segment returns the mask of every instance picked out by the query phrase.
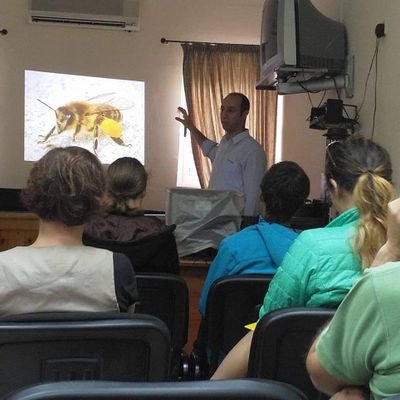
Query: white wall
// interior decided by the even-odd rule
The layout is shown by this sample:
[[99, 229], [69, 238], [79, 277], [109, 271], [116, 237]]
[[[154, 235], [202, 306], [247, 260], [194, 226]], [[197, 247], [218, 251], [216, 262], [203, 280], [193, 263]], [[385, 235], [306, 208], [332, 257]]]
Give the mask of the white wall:
[[53, 27], [29, 24], [27, 14], [28, 0], [1, 0], [0, 29], [7, 28], [10, 34], [0, 37], [0, 187], [23, 187], [31, 165], [23, 161], [24, 81], [24, 70], [28, 69], [123, 79], [144, 80], [146, 85], [145, 123], [146, 129], [146, 166], [151, 175], [145, 203], [146, 208], [164, 209], [166, 188], [175, 186], [178, 149], [178, 125], [174, 119], [181, 96], [182, 50], [178, 44], [160, 45], [160, 38], [184, 40], [258, 44], [263, 0], [141, 0], [141, 31], [132, 33], [93, 29]]
[[[132, 34], [115, 31], [29, 25], [27, 17], [28, 0], [1, 0], [0, 27], [8, 29], [9, 34], [0, 38], [0, 187], [23, 187], [31, 163], [23, 163], [23, 141], [24, 99], [23, 74], [25, 69], [39, 70], [127, 79], [145, 80], [146, 86], [146, 165], [151, 175], [145, 207], [164, 209], [166, 188], [175, 186], [178, 149], [178, 127], [173, 117], [181, 95], [182, 52], [179, 45], [160, 45], [161, 36], [169, 39], [258, 44], [263, 0], [141, 0], [141, 30]], [[355, 55], [356, 70], [355, 79], [355, 98], [347, 102], [360, 103], [367, 70], [375, 45], [374, 26], [385, 19], [388, 27], [388, 35], [381, 43], [379, 54], [379, 87], [375, 139], [390, 149], [395, 171], [399, 171], [400, 161], [396, 157], [399, 147], [398, 100], [396, 95], [400, 84], [398, 63], [400, 52], [396, 39], [400, 36], [400, 26], [396, 23], [400, 16], [400, 2], [388, 0], [312, 0], [318, 9], [331, 18], [343, 21], [347, 27], [351, 52]], [[320, 197], [320, 178], [323, 168], [325, 138], [320, 131], [308, 129], [307, 118], [312, 107], [306, 94], [284, 96], [283, 159], [296, 161], [305, 168], [311, 179], [311, 198]], [[362, 130], [367, 133], [371, 131], [372, 109], [372, 81], [361, 117]], [[314, 105], [318, 105], [321, 94], [311, 96]], [[333, 92], [326, 97], [336, 97]]]
[[[378, 59], [378, 85], [376, 119], [374, 139], [388, 149], [392, 159], [394, 174], [394, 179], [399, 192], [399, 186], [400, 160], [398, 156], [400, 151], [400, 103], [398, 95], [400, 88], [400, 48], [398, 43], [400, 36], [400, 1], [382, 0], [378, 1], [370, 0], [342, 0], [343, 19], [348, 31], [350, 51], [355, 57], [355, 96], [352, 103], [360, 105], [363, 95], [365, 82], [376, 42], [376, 38], [374, 32], [376, 24], [385, 21], [387, 28], [387, 35], [380, 40]], [[365, 104], [361, 112], [361, 131], [366, 137], [371, 137], [374, 99], [374, 87], [375, 73], [373, 68], [369, 82]]]
[[[400, 35], [400, 1], [386, 0], [312, 0], [318, 9], [326, 15], [334, 19], [342, 21], [346, 27], [349, 45], [349, 54], [354, 55], [355, 61], [354, 98], [344, 99], [346, 103], [360, 106], [363, 96], [366, 78], [372, 57], [375, 49], [376, 41], [374, 30], [377, 23], [385, 22], [388, 34], [380, 40], [378, 64], [377, 103], [374, 139], [388, 149], [392, 159], [394, 175], [394, 180], [398, 193], [400, 189], [400, 122], [400, 102], [398, 96], [400, 89], [400, 49], [398, 42]], [[325, 140], [319, 131], [307, 129], [309, 123], [304, 120], [308, 117], [310, 110], [310, 102], [305, 94], [284, 96], [283, 153], [283, 159], [293, 159], [303, 165], [312, 180], [312, 197], [318, 197], [319, 193], [318, 179], [323, 170], [324, 150]], [[375, 71], [373, 67], [369, 81], [366, 100], [360, 115], [360, 133], [367, 137], [371, 137], [374, 103], [374, 91]], [[320, 94], [311, 96], [314, 105], [319, 103]], [[331, 97], [335, 98], [336, 94], [331, 92], [326, 98]]]

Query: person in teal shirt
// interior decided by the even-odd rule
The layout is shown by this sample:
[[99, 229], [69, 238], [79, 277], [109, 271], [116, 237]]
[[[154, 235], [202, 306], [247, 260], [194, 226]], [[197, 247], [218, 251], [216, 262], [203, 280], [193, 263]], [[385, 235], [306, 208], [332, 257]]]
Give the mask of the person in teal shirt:
[[[359, 256], [353, 252], [351, 241], [356, 232], [356, 228], [359, 221], [359, 211], [353, 207], [342, 213], [323, 228], [313, 229], [302, 232], [289, 250], [283, 262], [271, 283], [259, 313], [260, 318], [265, 314], [274, 310], [287, 307], [317, 307], [322, 306], [336, 308], [350, 289], [353, 283], [360, 275], [360, 263]], [[309, 266], [319, 266], [314, 268]]]
[[[326, 227], [301, 233], [290, 248], [270, 285], [259, 315], [260, 319], [265, 313], [281, 308], [290, 307], [337, 307], [354, 283], [361, 275], [363, 268], [370, 266], [378, 250], [386, 240], [387, 206], [394, 194], [392, 179], [392, 170], [390, 158], [386, 150], [369, 139], [359, 137], [331, 143], [326, 151], [325, 175], [333, 206], [340, 215]], [[250, 349], [253, 333], [251, 330], [228, 354], [211, 379], [222, 379], [237, 378], [246, 376]]]
[[[387, 240], [378, 252], [372, 264], [344, 299], [331, 321], [314, 342], [307, 357], [307, 368], [314, 384], [318, 389], [329, 394], [335, 394], [331, 399], [363, 399], [367, 397], [378, 400], [400, 395], [400, 334], [400, 320], [398, 316], [398, 305], [400, 301], [400, 293], [398, 289], [398, 282], [400, 278], [400, 197], [389, 204]], [[364, 393], [369, 390], [370, 394]]]
[[[337, 390], [349, 385], [369, 387], [372, 399], [381, 399], [400, 394], [400, 373], [399, 369], [400, 353], [400, 343], [398, 309], [400, 302], [400, 294], [398, 287], [400, 276], [399, 261], [367, 270], [345, 298], [328, 327], [322, 332], [316, 344], [316, 356], [321, 367], [338, 381], [338, 385], [332, 392], [326, 384], [319, 383], [319, 388], [332, 394]], [[309, 368], [312, 376], [316, 373], [309, 364]], [[316, 377], [315, 382], [319, 382]]]
[[308, 176], [300, 166], [294, 162], [288, 161], [283, 161], [272, 166], [264, 176], [260, 186], [261, 190], [261, 199], [263, 211], [262, 217], [259, 223], [248, 227], [222, 241], [217, 254], [209, 269], [201, 294], [199, 305], [200, 314], [204, 317], [206, 310], [207, 297], [211, 286], [217, 279], [225, 276], [241, 274], [274, 274], [281, 263], [285, 254], [297, 236], [297, 232], [289, 227], [289, 223], [292, 216], [305, 201], [309, 193], [310, 184]]

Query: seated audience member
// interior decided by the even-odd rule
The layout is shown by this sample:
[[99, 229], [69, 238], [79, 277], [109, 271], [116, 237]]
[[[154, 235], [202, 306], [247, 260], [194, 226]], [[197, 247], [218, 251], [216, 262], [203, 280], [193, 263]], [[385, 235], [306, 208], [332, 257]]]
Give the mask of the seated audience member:
[[[84, 243], [87, 235], [94, 239], [107, 240], [126, 242], [131, 241], [133, 246], [137, 241], [141, 241], [142, 245], [134, 249], [136, 272], [160, 272], [179, 273], [178, 255], [175, 238], [172, 231], [159, 218], [151, 216], [145, 216], [142, 207], [143, 199], [145, 195], [148, 175], [143, 165], [135, 158], [123, 157], [110, 164], [106, 174], [109, 206], [105, 215], [94, 217], [85, 228]], [[142, 239], [146, 238], [150, 239], [144, 245]]]
[[209, 290], [214, 281], [224, 276], [239, 274], [269, 274], [275, 273], [289, 247], [297, 236], [296, 232], [288, 226], [292, 216], [308, 197], [310, 185], [309, 179], [303, 169], [295, 163], [290, 161], [284, 161], [272, 166], [264, 176], [261, 185], [262, 218], [258, 224], [252, 225], [222, 241], [217, 254], [208, 272], [201, 294], [199, 306], [200, 312], [204, 318]]
[[132, 266], [126, 256], [101, 249], [87, 247], [82, 244], [83, 225], [100, 209], [105, 193], [105, 179], [100, 162], [91, 152], [78, 147], [67, 147], [52, 149], [34, 165], [30, 173], [26, 187], [22, 192], [22, 201], [26, 207], [40, 218], [38, 237], [31, 246], [14, 248], [0, 253], [0, 314], [5, 315], [38, 312], [93, 311], [127, 311], [137, 298], [136, 280]]
[[352, 399], [349, 385], [354, 393], [360, 387], [369, 388], [370, 396], [364, 397], [360, 388], [358, 398], [382, 399], [391, 396], [400, 395], [400, 320], [398, 316], [398, 307], [400, 303], [400, 293], [398, 286], [400, 275], [400, 198], [389, 204], [387, 241], [380, 249], [371, 266], [376, 268], [368, 268], [340, 305], [332, 320], [312, 345], [307, 358], [307, 367], [314, 385], [320, 390], [329, 394], [337, 393], [333, 399]]
[[[323, 228], [307, 230], [301, 233], [290, 248], [272, 280], [259, 313], [259, 318], [273, 310], [288, 307], [337, 307], [360, 275], [362, 270], [370, 265], [379, 248], [386, 241], [387, 206], [393, 195], [393, 187], [391, 183], [392, 171], [389, 155], [382, 147], [370, 140], [361, 137], [349, 139], [343, 142], [334, 142], [327, 147], [325, 173], [333, 205], [340, 215]], [[214, 379], [233, 378], [246, 376], [249, 353], [253, 332], [251, 331], [233, 348], [213, 376]]]

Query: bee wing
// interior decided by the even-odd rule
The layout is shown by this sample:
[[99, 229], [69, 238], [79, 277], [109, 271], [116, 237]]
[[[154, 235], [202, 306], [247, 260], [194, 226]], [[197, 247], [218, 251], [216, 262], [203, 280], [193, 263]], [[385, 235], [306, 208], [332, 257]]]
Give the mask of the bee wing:
[[120, 109], [122, 111], [128, 110], [133, 108], [135, 106], [135, 102], [131, 99], [128, 99], [124, 97], [120, 96], [119, 97], [115, 99], [115, 103], [113, 105]]
[[109, 92], [111, 93], [107, 93], [99, 94], [88, 99], [87, 100], [88, 102], [99, 103], [107, 103], [112, 104], [112, 101], [114, 101], [116, 96], [117, 96], [117, 93], [113, 92]]
[[128, 99], [115, 92], [110, 92], [112, 93], [107, 93], [96, 95], [98, 96], [91, 97], [88, 101], [94, 104], [95, 103], [100, 103], [109, 104], [118, 109], [121, 111], [129, 110], [135, 106], [134, 100], [133, 102], [132, 99]]

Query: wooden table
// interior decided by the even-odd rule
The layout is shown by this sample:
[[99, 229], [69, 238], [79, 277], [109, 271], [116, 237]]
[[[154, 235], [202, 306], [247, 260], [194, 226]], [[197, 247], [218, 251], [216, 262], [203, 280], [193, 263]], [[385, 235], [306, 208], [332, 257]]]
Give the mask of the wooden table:
[[39, 221], [38, 217], [31, 213], [25, 212], [0, 212], [0, 252], [17, 246], [27, 246], [33, 243], [37, 237], [39, 225]]
[[181, 259], [180, 264], [181, 275], [185, 280], [188, 286], [189, 292], [189, 324], [187, 345], [185, 346], [185, 350], [188, 354], [192, 351], [193, 343], [196, 339], [201, 318], [198, 308], [198, 304], [204, 281], [211, 263], [210, 261]]

